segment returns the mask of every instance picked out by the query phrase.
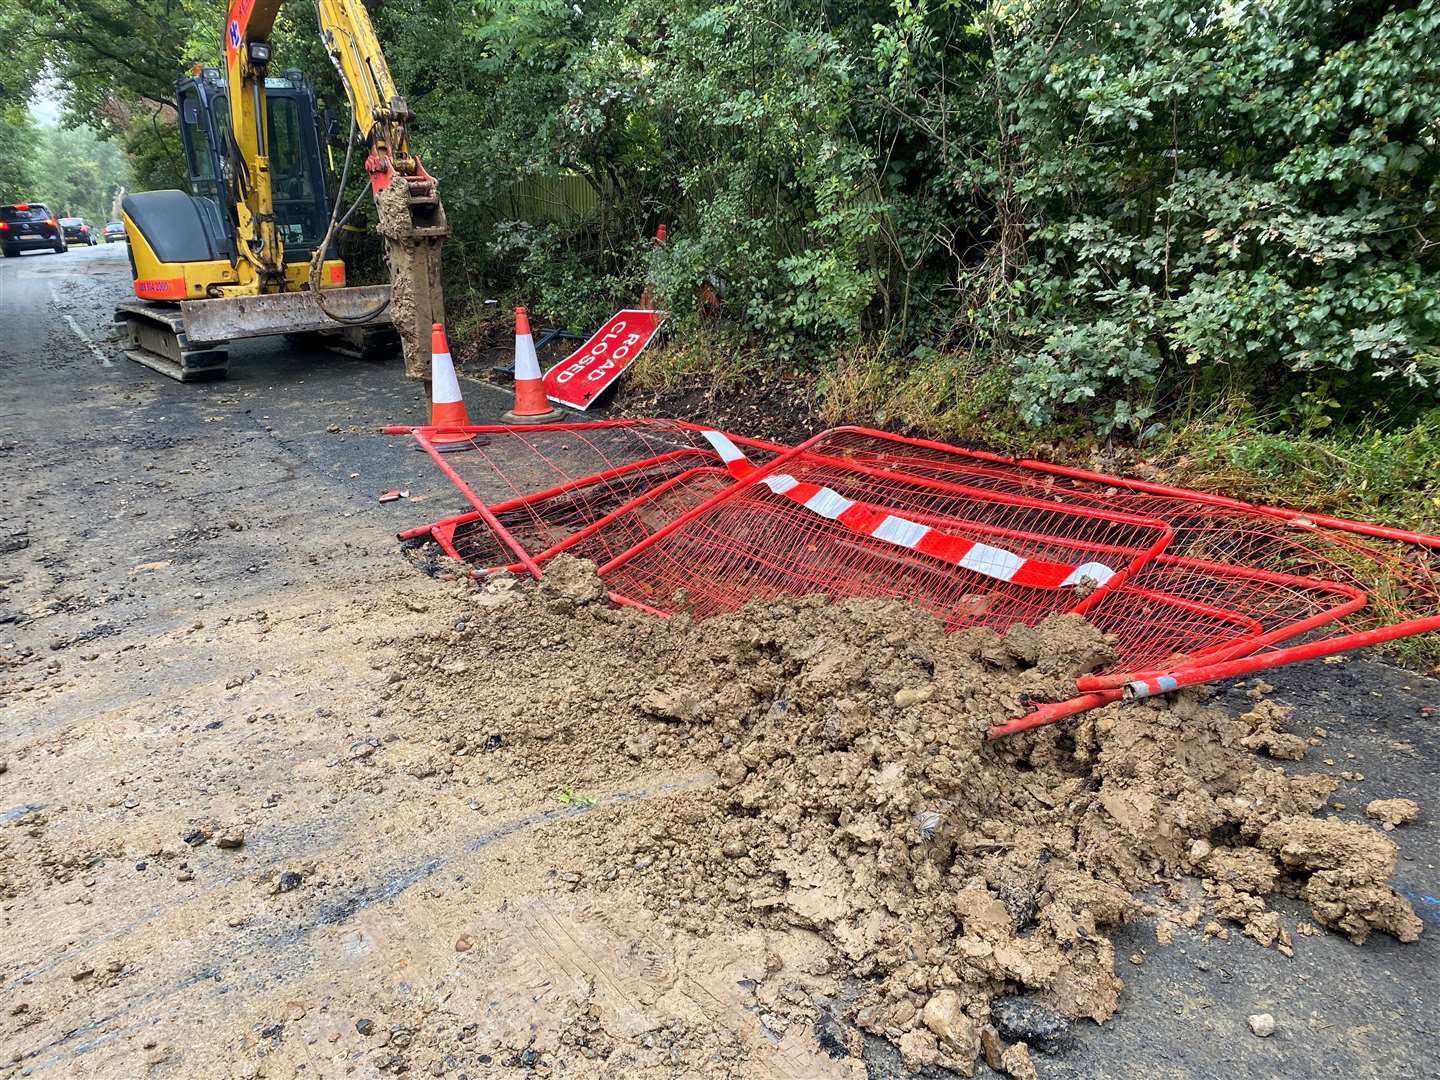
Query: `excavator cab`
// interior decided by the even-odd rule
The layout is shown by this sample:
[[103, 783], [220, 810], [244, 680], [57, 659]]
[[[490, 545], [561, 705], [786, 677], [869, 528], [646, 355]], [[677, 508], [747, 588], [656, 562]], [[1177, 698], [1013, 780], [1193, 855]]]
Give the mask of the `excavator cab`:
[[[330, 211], [313, 88], [300, 72], [292, 70], [264, 80], [274, 210], [287, 261], [307, 264], [317, 244], [323, 239]], [[229, 102], [222, 72], [211, 67], [177, 82], [176, 104], [191, 195], [214, 206], [214, 215], [205, 210], [205, 221], [222, 223], [213, 246], [233, 261], [235, 257], [235, 221], [227, 209], [236, 202], [230, 191], [242, 160], [230, 139]]]
[[[234, 143], [225, 75], [207, 67], [176, 83], [176, 104], [189, 191], [165, 190], [132, 193], [122, 201], [136, 299], [117, 304], [116, 321], [126, 331], [129, 358], [181, 381], [222, 377], [228, 372], [229, 341], [283, 333], [296, 338], [315, 333], [317, 344], [351, 356], [373, 356], [392, 351], [397, 341], [393, 327], [385, 317], [352, 325], [337, 324], [333, 313], [354, 314], [383, 308], [388, 285], [346, 289], [345, 266], [331, 245], [321, 265], [320, 286], [331, 299], [318, 308], [308, 288], [311, 258], [327, 231], [331, 209], [322, 154], [322, 137], [312, 85], [296, 70], [265, 79], [266, 138], [275, 223], [284, 254], [283, 283], [258, 281], [255, 268], [241, 256], [235, 207], [252, 166]], [[233, 295], [248, 288], [256, 295]]]
[[[130, 241], [135, 294], [144, 301], [192, 301], [230, 295], [254, 287], [255, 271], [238, 250], [236, 205], [241, 186], [250, 180], [245, 170], [254, 167], [235, 146], [229, 115], [230, 103], [223, 73], [211, 67], [178, 81], [176, 99], [189, 192], [172, 190], [134, 193], [121, 202]], [[312, 86], [298, 71], [265, 79], [266, 132], [274, 217], [284, 252], [284, 284], [261, 281], [255, 292], [297, 292], [307, 287], [310, 258], [325, 234], [330, 212]], [[335, 288], [345, 285], [345, 265], [327, 250], [320, 287]]]

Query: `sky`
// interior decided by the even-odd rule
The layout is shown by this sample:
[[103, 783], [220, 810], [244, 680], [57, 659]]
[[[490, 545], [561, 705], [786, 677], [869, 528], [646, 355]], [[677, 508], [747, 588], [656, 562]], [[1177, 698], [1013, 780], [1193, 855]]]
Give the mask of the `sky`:
[[30, 115], [37, 125], [47, 127], [58, 126], [61, 106], [56, 88], [52, 82], [46, 80], [38, 86], [29, 106]]

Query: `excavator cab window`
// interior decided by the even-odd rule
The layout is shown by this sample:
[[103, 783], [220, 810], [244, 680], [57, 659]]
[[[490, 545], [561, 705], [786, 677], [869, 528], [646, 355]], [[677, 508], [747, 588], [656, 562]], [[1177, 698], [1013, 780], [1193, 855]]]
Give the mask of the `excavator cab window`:
[[287, 71], [283, 77], [266, 78], [267, 133], [274, 211], [288, 261], [308, 258], [325, 234], [330, 208], [315, 119], [316, 111], [313, 90], [300, 73]]
[[316, 194], [319, 178], [311, 171], [311, 157], [304, 139], [297, 100], [293, 97], [268, 97], [269, 140], [272, 191], [277, 221], [287, 250], [303, 247], [312, 250], [323, 234], [324, 223], [317, 211]]
[[181, 91], [180, 100], [182, 136], [192, 194], [210, 199], [219, 204], [220, 194], [217, 171], [217, 155], [212, 140], [208, 116], [198, 88], [192, 85]]

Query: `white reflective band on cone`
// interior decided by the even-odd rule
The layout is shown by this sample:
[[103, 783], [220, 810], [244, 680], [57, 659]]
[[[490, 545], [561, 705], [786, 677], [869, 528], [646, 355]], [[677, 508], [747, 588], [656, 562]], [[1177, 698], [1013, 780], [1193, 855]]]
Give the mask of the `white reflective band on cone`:
[[516, 349], [514, 377], [517, 381], [526, 380], [540, 380], [542, 376], [532, 336], [527, 334], [516, 336]]
[[432, 402], [438, 404], [447, 404], [462, 401], [461, 393], [451, 355], [446, 352], [432, 354]]

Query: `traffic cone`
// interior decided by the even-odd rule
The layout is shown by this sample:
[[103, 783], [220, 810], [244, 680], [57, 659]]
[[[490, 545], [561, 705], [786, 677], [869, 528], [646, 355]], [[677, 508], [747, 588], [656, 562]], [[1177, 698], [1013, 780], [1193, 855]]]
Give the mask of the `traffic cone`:
[[514, 372], [515, 386], [515, 397], [513, 409], [503, 414], [503, 419], [510, 424], [545, 423], [561, 419], [563, 414], [551, 405], [546, 394], [525, 307], [516, 307], [516, 342]]
[[[470, 423], [462, 397], [444, 328], [441, 323], [433, 323], [432, 328], [431, 359], [431, 428], [444, 428], [469, 427]], [[472, 436], [457, 432], [438, 432], [429, 438], [437, 450], [448, 451], [464, 450], [472, 444]]]

